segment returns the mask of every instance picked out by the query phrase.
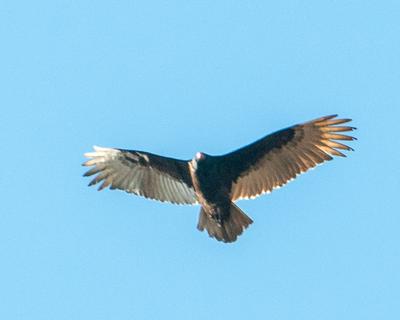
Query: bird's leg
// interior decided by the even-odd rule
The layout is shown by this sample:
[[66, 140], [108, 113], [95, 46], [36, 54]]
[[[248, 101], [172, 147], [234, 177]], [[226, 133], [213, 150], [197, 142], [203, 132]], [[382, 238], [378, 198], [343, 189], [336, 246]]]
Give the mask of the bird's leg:
[[223, 205], [214, 205], [211, 207], [210, 214], [211, 218], [216, 222], [219, 227], [222, 227], [224, 223], [224, 222], [229, 216], [229, 207], [227, 207]]

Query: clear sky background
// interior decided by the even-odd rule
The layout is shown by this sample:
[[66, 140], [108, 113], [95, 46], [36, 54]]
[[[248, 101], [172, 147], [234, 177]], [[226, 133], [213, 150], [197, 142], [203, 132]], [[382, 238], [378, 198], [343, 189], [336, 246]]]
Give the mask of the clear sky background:
[[[17, 1], [2, 0], [0, 6], [1, 207], [0, 215], [0, 319], [232, 319], [399, 319], [400, 283], [399, 129], [400, 99], [400, 1]], [[100, 192], [86, 186], [90, 180], [83, 177], [83, 154], [96, 145], [143, 150], [189, 160], [198, 150], [213, 154], [226, 153], [278, 129], [332, 113], [352, 118], [358, 140], [351, 144], [356, 151], [317, 168], [271, 194], [252, 201], [241, 201], [238, 205], [256, 221], [233, 245], [222, 244], [195, 230], [200, 207], [168, 205], [110, 190]]]

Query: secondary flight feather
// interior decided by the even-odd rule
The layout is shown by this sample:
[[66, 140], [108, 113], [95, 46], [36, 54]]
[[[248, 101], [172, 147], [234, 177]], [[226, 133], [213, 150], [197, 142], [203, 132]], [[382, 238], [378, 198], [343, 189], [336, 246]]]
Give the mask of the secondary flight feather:
[[352, 119], [338, 119], [336, 114], [289, 127], [268, 135], [244, 147], [225, 155], [213, 156], [198, 151], [192, 160], [181, 160], [157, 155], [148, 152], [113, 148], [94, 147], [94, 152], [85, 153], [85, 157], [90, 158], [82, 165], [91, 167], [83, 176], [95, 176], [88, 186], [100, 183], [99, 191], [106, 188], [121, 190], [151, 199], [179, 204], [199, 204], [201, 209], [197, 228], [201, 231], [206, 230], [211, 237], [224, 242], [233, 242], [253, 221], [234, 202], [240, 199], [251, 199], [282, 186], [300, 174], [319, 164], [333, 159], [333, 156], [346, 157], [342, 151], [354, 150], [340, 141], [350, 141], [356, 139], [344, 133], [355, 130], [356, 128], [342, 124], [348, 123]]

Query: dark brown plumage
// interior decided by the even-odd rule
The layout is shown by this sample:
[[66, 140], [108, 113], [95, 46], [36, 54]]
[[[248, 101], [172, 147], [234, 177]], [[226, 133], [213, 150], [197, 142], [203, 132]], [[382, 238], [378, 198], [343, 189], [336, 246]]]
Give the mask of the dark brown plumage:
[[202, 231], [206, 229], [210, 236], [225, 242], [233, 242], [253, 221], [233, 202], [242, 199], [247, 199], [259, 196], [285, 184], [300, 174], [321, 163], [331, 160], [333, 156], [345, 156], [340, 150], [352, 150], [352, 148], [337, 141], [356, 139], [342, 133], [354, 130], [356, 128], [342, 125], [351, 119], [337, 119], [334, 114], [281, 130], [266, 136], [256, 142], [230, 153], [220, 156], [213, 156], [198, 152], [192, 160], [185, 161], [160, 156], [146, 152], [111, 148], [94, 147], [95, 152], [85, 153], [86, 157], [91, 158], [83, 165], [92, 167], [84, 176], [96, 175], [89, 186], [102, 182], [98, 190], [106, 188], [122, 190], [152, 199], [179, 204], [201, 204], [201, 209], [197, 228]]

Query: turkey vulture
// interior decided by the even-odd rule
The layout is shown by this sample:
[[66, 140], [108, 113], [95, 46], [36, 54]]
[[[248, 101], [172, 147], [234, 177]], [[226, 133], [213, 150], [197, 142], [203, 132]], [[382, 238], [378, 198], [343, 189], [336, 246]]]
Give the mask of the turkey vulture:
[[224, 242], [234, 242], [241, 233], [253, 222], [234, 202], [241, 199], [251, 199], [282, 186], [300, 174], [317, 165], [332, 159], [332, 156], [346, 156], [338, 150], [354, 150], [348, 146], [336, 141], [339, 140], [355, 140], [355, 138], [341, 133], [355, 130], [352, 126], [341, 126], [352, 119], [338, 119], [335, 114], [286, 128], [266, 136], [255, 142], [225, 155], [212, 156], [198, 151], [192, 160], [180, 160], [161, 156], [147, 152], [94, 146], [94, 152], [85, 153], [85, 157], [91, 158], [82, 165], [91, 167], [83, 176], [96, 175], [89, 186], [102, 182], [98, 190], [106, 188], [122, 190], [151, 199], [179, 204], [200, 204], [201, 208], [197, 227], [200, 231], [207, 230], [209, 236]]

